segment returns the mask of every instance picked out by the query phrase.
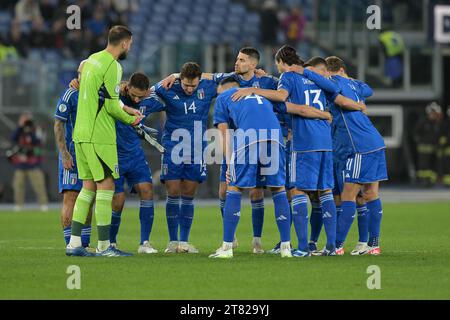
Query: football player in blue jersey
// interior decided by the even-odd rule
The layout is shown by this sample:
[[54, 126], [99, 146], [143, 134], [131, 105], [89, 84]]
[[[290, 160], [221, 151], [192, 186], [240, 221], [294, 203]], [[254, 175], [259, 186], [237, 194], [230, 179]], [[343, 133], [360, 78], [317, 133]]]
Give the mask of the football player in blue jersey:
[[[331, 130], [329, 122], [319, 117], [315, 119], [294, 116], [293, 121], [293, 151], [291, 165], [291, 181], [295, 183], [295, 187], [293, 203], [293, 221], [299, 241], [298, 249], [292, 253], [297, 257], [307, 257], [311, 255], [308, 244], [308, 216], [306, 191], [319, 191], [324, 225], [327, 236], [327, 244], [322, 255], [335, 255], [336, 225], [336, 209], [332, 193], [333, 185], [333, 172]], [[288, 46], [283, 46], [276, 54], [276, 63], [281, 75], [278, 90], [266, 90], [255, 88], [242, 89], [233, 94], [233, 99], [237, 100], [254, 93], [275, 101], [288, 101], [295, 104], [312, 106], [324, 112], [328, 101], [332, 101], [345, 105], [349, 104], [360, 106], [356, 103], [340, 95], [336, 86], [330, 81], [316, 73], [301, 67], [303, 63], [293, 48]], [[319, 82], [330, 90], [325, 93], [318, 87]]]
[[[71, 234], [71, 224], [75, 202], [82, 187], [82, 182], [78, 177], [74, 146], [72, 139], [72, 135], [75, 124], [78, 99], [78, 90], [74, 88], [70, 87], [64, 91], [59, 100], [56, 109], [55, 115], [54, 130], [55, 138], [59, 151], [59, 163], [58, 167], [59, 173], [59, 193], [63, 193], [63, 203], [61, 213], [61, 220], [65, 242], [68, 246]], [[91, 229], [92, 207], [88, 215], [85, 225], [82, 230], [81, 238], [83, 247], [88, 247], [90, 242]], [[84, 62], [83, 60], [78, 67], [78, 80], [80, 82], [81, 72]]]
[[[275, 90], [277, 87], [278, 79], [272, 76], [264, 75], [262, 71], [257, 69], [260, 59], [260, 53], [255, 48], [249, 47], [244, 47], [238, 53], [235, 64], [235, 71], [230, 73], [202, 73], [202, 79], [212, 80], [217, 84], [229, 77], [234, 78], [242, 88], [252, 87], [256, 87]], [[256, 254], [265, 253], [262, 247], [261, 238], [263, 229], [264, 215], [264, 191], [262, 187], [258, 185], [249, 191], [252, 208], [252, 221], [253, 229], [252, 252]], [[223, 217], [223, 209], [225, 205], [225, 200], [227, 187], [226, 180], [226, 164], [224, 160], [221, 167], [219, 191], [220, 210]], [[162, 81], [164, 87], [170, 88], [175, 80], [179, 77], [179, 74], [173, 74]], [[237, 239], [234, 239], [234, 249], [238, 244]], [[287, 135], [287, 131], [283, 131], [283, 134]], [[285, 121], [285, 118], [281, 118], [281, 121]]]
[[[162, 142], [165, 149], [161, 163], [161, 180], [166, 186], [167, 194], [166, 215], [169, 233], [169, 243], [165, 251], [167, 253], [183, 252], [192, 253], [198, 253], [197, 249], [188, 242], [189, 236], [194, 215], [194, 199], [197, 188], [206, 178], [206, 165], [203, 158], [203, 152], [206, 146], [206, 142], [202, 141], [203, 134], [206, 130], [209, 112], [213, 98], [217, 96], [217, 86], [214, 81], [201, 79], [202, 72], [200, 66], [193, 62], [187, 62], [182, 67], [178, 78], [169, 89], [165, 89], [162, 81], [154, 87], [155, 92], [165, 103], [166, 121], [163, 134]], [[200, 137], [195, 139], [197, 133]]]
[[[239, 83], [235, 78], [229, 77], [221, 82], [218, 92], [220, 93], [214, 108], [214, 123], [221, 132], [224, 150], [226, 157], [228, 185], [223, 218], [223, 242], [222, 247], [209, 257], [214, 258], [233, 258], [233, 240], [240, 216], [242, 190], [253, 188], [257, 185], [270, 187], [275, 207], [275, 215], [281, 239], [281, 257], [291, 257], [290, 246], [290, 210], [285, 188], [285, 163], [284, 158], [285, 152], [283, 144], [281, 128], [277, 118], [274, 113], [272, 104], [266, 99], [256, 95], [249, 95], [244, 100], [233, 102], [231, 97], [237, 90]], [[236, 130], [230, 138], [229, 128]], [[240, 137], [239, 132], [243, 133], [246, 138]]]
[[[343, 245], [354, 218], [356, 207], [356, 200], [358, 193], [362, 190], [362, 195], [366, 203], [368, 219], [364, 220], [361, 216], [360, 241], [352, 254], [357, 255], [364, 254], [379, 255], [381, 251], [379, 245], [380, 228], [382, 217], [382, 205], [379, 195], [379, 182], [388, 179], [385, 155], [385, 146], [383, 138], [373, 125], [365, 113], [358, 111], [349, 111], [333, 105], [335, 109], [336, 135], [340, 143], [344, 145], [348, 153], [345, 168], [341, 169], [344, 184], [341, 195], [341, 204], [342, 212], [339, 218], [336, 247], [338, 254], [344, 254]], [[333, 56], [326, 59], [329, 71], [333, 80], [339, 87], [342, 94], [356, 101], [363, 101], [372, 94], [372, 89], [366, 84], [348, 77], [345, 64], [342, 59]], [[368, 229], [368, 247], [364, 242], [367, 238]]]
[[[150, 254], [159, 252], [149, 243], [150, 234], [152, 229], [154, 217], [153, 188], [151, 171], [145, 156], [141, 143], [140, 131], [130, 126], [117, 121], [116, 124], [117, 147], [120, 178], [115, 180], [115, 193], [112, 204], [112, 218], [110, 232], [110, 241], [112, 246], [117, 247], [117, 236], [121, 221], [121, 216], [126, 198], [125, 194], [124, 185], [125, 181], [129, 188], [130, 192], [138, 194], [140, 201], [139, 217], [140, 221], [140, 244], [137, 252]], [[149, 95], [150, 83], [149, 78], [143, 73], [137, 72], [132, 74], [129, 80], [121, 84], [120, 93], [120, 100], [125, 106], [139, 110], [145, 118], [141, 121], [141, 125], [151, 113], [163, 111], [164, 105], [155, 94]]]

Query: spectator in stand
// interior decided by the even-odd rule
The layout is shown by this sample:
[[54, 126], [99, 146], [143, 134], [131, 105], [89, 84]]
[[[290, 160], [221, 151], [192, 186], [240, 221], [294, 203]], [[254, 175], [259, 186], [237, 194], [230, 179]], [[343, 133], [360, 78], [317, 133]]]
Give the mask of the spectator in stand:
[[40, 11], [43, 18], [45, 22], [50, 23], [52, 22], [55, 16], [58, 2], [57, 0], [41, 0], [39, 4]]
[[65, 40], [66, 46], [64, 49], [64, 57], [72, 59], [81, 59], [89, 54], [86, 49], [86, 43], [83, 34], [81, 30], [73, 30], [67, 33]]
[[32, 21], [37, 20], [43, 20], [43, 19], [39, 6], [39, 1], [37, 0], [19, 0], [16, 5], [15, 8], [15, 19], [19, 21], [21, 23], [32, 23]]
[[48, 211], [48, 201], [46, 187], [43, 172], [41, 168], [42, 159], [41, 150], [41, 143], [35, 134], [36, 129], [33, 123], [31, 114], [27, 113], [21, 115], [19, 119], [19, 127], [13, 132], [12, 139], [14, 145], [13, 149], [9, 153], [8, 157], [15, 169], [13, 181], [15, 207], [15, 211], [19, 211], [23, 208], [25, 197], [25, 178], [29, 179], [34, 190], [38, 197], [41, 211]]
[[[11, 45], [4, 40], [0, 33], [0, 63], [17, 60], [19, 56], [15, 47]], [[3, 76], [8, 75], [8, 67], [6, 63], [4, 66], [0, 67], [0, 72]]]
[[21, 25], [19, 21], [17, 20], [13, 20], [11, 24], [11, 26], [10, 33], [8, 38], [7, 43], [12, 46], [16, 49], [20, 56], [25, 58], [28, 56], [29, 44], [28, 35], [22, 33], [21, 29]]
[[403, 82], [403, 77], [404, 63], [403, 58], [406, 47], [403, 39], [401, 35], [395, 31], [389, 30], [381, 30], [379, 36], [379, 41], [382, 45], [385, 56], [385, 75], [389, 78], [392, 83], [392, 87], [400, 87]]
[[103, 12], [103, 6], [97, 6], [94, 13], [93, 18], [89, 20], [87, 25], [89, 30], [93, 35], [95, 37], [99, 37], [105, 34], [105, 33], [108, 29], [108, 25], [106, 21], [105, 16]]
[[41, 19], [35, 19], [32, 23], [32, 28], [30, 33], [29, 36], [30, 41], [29, 41], [31, 46], [35, 48], [44, 48], [53, 47], [54, 45], [53, 36], [47, 29], [43, 20]]
[[419, 119], [414, 130], [414, 141], [416, 148], [417, 155], [416, 170], [416, 176], [420, 185], [425, 186], [434, 186], [438, 181], [442, 159], [442, 147], [446, 137], [444, 117], [441, 106], [435, 102], [432, 102], [426, 108], [426, 116]]
[[285, 32], [286, 39], [287, 43], [295, 48], [297, 48], [299, 44], [304, 38], [304, 29], [306, 25], [306, 19], [303, 14], [302, 9], [298, 7], [293, 7], [290, 13], [282, 22], [282, 27]]
[[102, 6], [97, 6], [92, 19], [88, 21], [87, 26], [88, 27], [87, 34], [89, 41], [89, 48], [90, 52], [96, 52], [101, 50], [105, 45], [106, 34], [108, 30], [108, 25], [104, 15]]
[[277, 43], [277, 37], [279, 22], [276, 9], [277, 7], [275, 0], [266, 0], [263, 6], [263, 9], [261, 13], [261, 27], [262, 43], [267, 46], [274, 47]]

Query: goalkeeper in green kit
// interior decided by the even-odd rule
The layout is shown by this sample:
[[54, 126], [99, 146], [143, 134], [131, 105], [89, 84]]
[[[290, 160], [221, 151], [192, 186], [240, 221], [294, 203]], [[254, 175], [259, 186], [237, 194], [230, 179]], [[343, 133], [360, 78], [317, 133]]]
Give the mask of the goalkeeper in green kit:
[[[114, 193], [114, 179], [119, 178], [115, 123], [116, 119], [131, 126], [138, 125], [143, 116], [138, 111], [119, 104], [119, 88], [122, 75], [122, 66], [116, 61], [125, 59], [132, 43], [132, 34], [125, 26], [115, 26], [110, 29], [108, 37], [108, 45], [105, 50], [92, 54], [86, 61], [82, 70], [76, 119], [73, 135], [78, 173], [83, 182], [83, 186], [77, 198], [74, 209], [70, 242], [66, 248], [66, 256], [127, 256], [132, 255], [118, 250], [110, 245], [109, 237], [111, 220], [112, 200]], [[89, 211], [90, 205], [95, 200], [95, 213], [98, 229], [98, 245], [95, 254], [88, 252], [81, 244], [81, 231]]]

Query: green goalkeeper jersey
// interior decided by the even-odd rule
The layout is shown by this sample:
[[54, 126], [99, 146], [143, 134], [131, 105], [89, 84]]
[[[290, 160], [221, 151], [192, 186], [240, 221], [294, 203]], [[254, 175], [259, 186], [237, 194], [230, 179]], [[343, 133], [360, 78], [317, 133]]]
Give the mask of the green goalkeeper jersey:
[[86, 61], [83, 66], [80, 85], [76, 119], [73, 135], [73, 141], [77, 143], [84, 143], [105, 144], [112, 145], [116, 144], [116, 134], [115, 121], [116, 119], [127, 124], [132, 124], [137, 118], [126, 113], [119, 104], [119, 99], [120, 83], [122, 75], [122, 67], [113, 57], [108, 51], [104, 50], [93, 54]]

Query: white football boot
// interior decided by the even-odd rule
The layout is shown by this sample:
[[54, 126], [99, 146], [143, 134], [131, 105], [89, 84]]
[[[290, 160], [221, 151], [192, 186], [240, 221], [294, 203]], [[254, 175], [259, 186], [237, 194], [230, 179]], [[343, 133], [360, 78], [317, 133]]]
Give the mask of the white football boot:
[[148, 241], [144, 241], [144, 243], [143, 244], [139, 246], [138, 251], [139, 254], [151, 254], [158, 253], [158, 250], [154, 249]]
[[350, 254], [354, 256], [362, 255], [366, 255], [369, 251], [370, 248], [369, 247], [366, 242], [358, 242], [355, 248]]
[[167, 246], [167, 247], [164, 252], [165, 253], [177, 253], [178, 245], [178, 241], [170, 241]]

